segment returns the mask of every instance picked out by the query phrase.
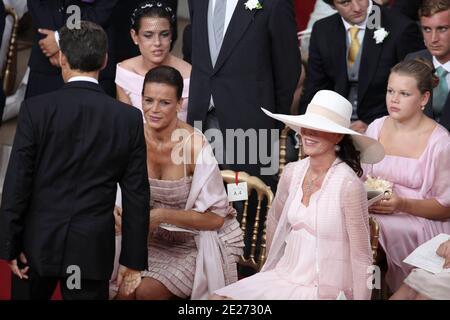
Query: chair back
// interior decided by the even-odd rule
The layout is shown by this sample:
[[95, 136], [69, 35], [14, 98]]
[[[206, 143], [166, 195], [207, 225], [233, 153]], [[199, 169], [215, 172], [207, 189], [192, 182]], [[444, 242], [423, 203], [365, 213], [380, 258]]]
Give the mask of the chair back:
[[[250, 229], [251, 231], [251, 241], [249, 250], [245, 248], [244, 253], [240, 258], [239, 264], [242, 266], [253, 268], [257, 273], [261, 268], [266, 260], [266, 229], [265, 222], [260, 234], [260, 226], [262, 219], [262, 212], [271, 208], [274, 196], [269, 186], [268, 186], [259, 178], [255, 176], [251, 176], [244, 172], [239, 172], [238, 177], [238, 183], [246, 182], [248, 195], [250, 197], [252, 193], [256, 193], [257, 203], [254, 222]], [[246, 200], [243, 207], [241, 220], [240, 223], [242, 231], [246, 234], [249, 212], [249, 201]], [[224, 182], [228, 184], [236, 182], [236, 172], [231, 170], [225, 170], [221, 171]]]
[[2, 78], [3, 82], [2, 84], [5, 96], [9, 96], [14, 93], [16, 77], [17, 61], [17, 41], [19, 26], [19, 18], [17, 14], [13, 8], [9, 7], [5, 7], [5, 12], [6, 16], [11, 16], [13, 20], [11, 35], [9, 40], [5, 63], [2, 67]]

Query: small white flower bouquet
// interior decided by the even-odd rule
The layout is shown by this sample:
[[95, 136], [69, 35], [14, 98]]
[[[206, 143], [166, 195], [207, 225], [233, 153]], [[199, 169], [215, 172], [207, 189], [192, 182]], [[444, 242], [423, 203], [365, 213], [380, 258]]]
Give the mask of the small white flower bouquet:
[[378, 201], [391, 194], [393, 189], [393, 185], [391, 182], [384, 180], [380, 178], [375, 178], [368, 175], [365, 184], [369, 206]]

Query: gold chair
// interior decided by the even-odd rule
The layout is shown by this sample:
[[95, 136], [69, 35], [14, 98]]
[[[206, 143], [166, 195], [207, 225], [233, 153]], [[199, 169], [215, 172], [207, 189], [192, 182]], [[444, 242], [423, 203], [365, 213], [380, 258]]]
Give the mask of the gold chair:
[[11, 35], [9, 41], [5, 64], [2, 68], [2, 75], [1, 73], [3, 83], [2, 84], [5, 95], [6, 96], [12, 95], [14, 93], [16, 77], [17, 59], [17, 40], [19, 25], [19, 18], [17, 14], [14, 9], [10, 7], [6, 7], [5, 12], [6, 16], [11, 16], [13, 20]]
[[372, 251], [373, 263], [377, 265], [377, 259], [379, 244], [379, 238], [380, 228], [377, 222], [374, 218], [370, 216], [369, 218], [370, 238], [370, 242]]
[[[288, 135], [289, 133], [292, 129], [286, 126], [281, 132], [280, 136], [279, 151], [279, 174], [280, 178], [286, 164], [286, 154], [287, 156], [286, 148]], [[301, 140], [300, 140], [297, 146], [299, 151], [298, 154], [298, 160], [304, 159], [306, 156], [304, 153], [302, 145]]]
[[[239, 183], [243, 182], [247, 182], [248, 195], [249, 197], [254, 190], [257, 196], [257, 204], [255, 218], [252, 230], [251, 245], [248, 257], [245, 252], [249, 250], [244, 250], [244, 253], [240, 258], [239, 265], [252, 268], [257, 272], [261, 269], [266, 259], [266, 227], [265, 222], [262, 230], [262, 234], [259, 233], [261, 217], [261, 212], [263, 208], [263, 200], [267, 198], [267, 212], [271, 207], [274, 196], [269, 186], [266, 185], [262, 180], [255, 176], [251, 176], [244, 172], [239, 172], [238, 179]], [[248, 215], [248, 200], [244, 202], [241, 222], [240, 223], [242, 231], [246, 234]], [[225, 183], [236, 183], [236, 172], [231, 170], [224, 170], [221, 171], [223, 179]], [[260, 246], [258, 251], [257, 249], [257, 244], [259, 239], [260, 241]]]
[[370, 238], [371, 250], [372, 248], [373, 265], [379, 266], [381, 273], [381, 289], [374, 289], [372, 295], [372, 300], [387, 300], [389, 297], [389, 290], [385, 278], [387, 265], [386, 258], [384, 252], [379, 245], [380, 226], [374, 217], [370, 216], [369, 218]]

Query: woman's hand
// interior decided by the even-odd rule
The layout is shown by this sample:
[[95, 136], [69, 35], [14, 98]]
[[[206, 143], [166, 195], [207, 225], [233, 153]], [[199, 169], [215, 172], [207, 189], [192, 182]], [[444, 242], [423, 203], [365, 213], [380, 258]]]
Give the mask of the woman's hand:
[[163, 217], [164, 213], [162, 208], [158, 208], [150, 210], [150, 232], [154, 231], [158, 228], [160, 224], [164, 222], [163, 219]]
[[403, 205], [403, 203], [404, 199], [399, 197], [392, 193], [392, 194], [388, 195], [384, 198], [378, 202], [369, 207], [369, 211], [370, 213], [379, 214], [383, 214], [388, 215], [400, 210]]
[[122, 215], [122, 208], [115, 206], [113, 213], [114, 214], [115, 224], [115, 231], [116, 235], [120, 235], [121, 233]]
[[445, 260], [443, 268], [446, 269], [446, 268], [450, 268], [450, 240], [447, 241], [442, 243], [439, 247], [436, 252], [439, 256], [443, 257]]

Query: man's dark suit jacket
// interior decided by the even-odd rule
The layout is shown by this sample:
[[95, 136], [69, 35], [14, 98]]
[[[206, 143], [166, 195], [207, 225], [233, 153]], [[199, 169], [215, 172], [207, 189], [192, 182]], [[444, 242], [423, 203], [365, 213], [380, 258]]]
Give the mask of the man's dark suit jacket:
[[146, 163], [146, 147], [143, 130], [142, 116], [139, 111], [106, 95], [99, 85], [90, 82], [79, 81], [66, 84], [60, 90], [26, 100], [21, 107], [17, 129], [4, 185], [0, 219], [0, 259], [10, 260], [17, 258], [20, 252], [24, 252], [31, 267], [42, 277], [67, 277], [67, 267], [73, 265], [80, 267], [82, 279], [105, 280], [110, 278], [113, 269], [115, 249], [114, 209], [117, 183], [121, 185], [123, 208], [121, 264], [137, 270], [144, 270], [147, 266], [147, 239], [149, 224], [149, 188]]
[[[66, 24], [67, 19], [71, 16], [67, 12], [67, 8], [72, 5], [77, 5], [81, 10], [81, 19], [93, 22], [103, 27], [108, 35], [109, 46], [108, 59], [108, 63], [105, 69], [100, 73], [100, 82], [109, 95], [115, 96], [115, 87], [114, 83], [116, 63], [115, 52], [115, 36], [112, 28], [110, 28], [111, 18], [114, 7], [119, 0], [95, 0], [93, 4], [84, 3], [80, 0], [27, 0], [28, 9], [33, 19], [33, 25], [36, 32], [29, 63], [30, 70], [31, 72], [26, 96], [30, 97], [59, 89], [64, 83], [60, 74], [61, 70], [51, 65], [48, 58], [42, 52], [38, 43], [44, 36], [38, 33], [36, 29], [41, 28], [57, 31]], [[34, 74], [42, 74], [47, 76], [47, 78], [55, 78], [44, 83], [39, 78], [35, 81]]]
[[419, 9], [423, 1], [424, 0], [395, 0], [394, 4], [392, 6], [392, 10], [395, 10], [407, 16], [413, 20], [416, 21], [419, 19], [418, 14]]
[[300, 75], [300, 56], [296, 34], [296, 24], [291, 1], [281, 0], [259, 0], [264, 9], [245, 10], [246, 0], [239, 0], [227, 30], [215, 67], [212, 66], [208, 41], [208, 0], [190, 0], [192, 27], [192, 69], [189, 98], [188, 122], [192, 124], [196, 120], [204, 121], [213, 95], [217, 114], [222, 129], [277, 128], [276, 121], [264, 114], [259, 108], [263, 107], [275, 113], [289, 113], [294, 91]]
[[[263, 8], [251, 10], [245, 8], [246, 0], [239, 0], [226, 32], [216, 64], [212, 66], [208, 40], [208, 0], [191, 0], [190, 4], [192, 28], [192, 68], [189, 97], [188, 122], [193, 125], [195, 121], [205, 121], [210, 105], [211, 94], [215, 105], [215, 111], [224, 139], [224, 146], [228, 145], [225, 129], [241, 129], [245, 131], [249, 129], [277, 129], [281, 127], [281, 123], [265, 115], [260, 108], [264, 107], [272, 112], [288, 114], [299, 77], [301, 60], [296, 33], [296, 24], [292, 2], [284, 0], [271, 0], [259, 1]], [[247, 172], [253, 175], [260, 175], [261, 159], [257, 159], [257, 163], [250, 163], [250, 148], [245, 148], [246, 163], [236, 164], [236, 156], [239, 151], [234, 151], [234, 160], [227, 159], [227, 165], [230, 169]], [[261, 148], [261, 139], [254, 143]], [[268, 154], [271, 154], [270, 144], [268, 144]]]
[[[450, 131], [450, 93], [447, 97], [445, 105], [439, 120], [439, 123]], [[415, 52], [408, 55], [405, 59], [411, 60], [417, 58], [422, 58], [427, 60], [433, 63], [433, 59], [431, 53], [427, 50], [420, 50], [422, 51]], [[436, 118], [434, 114], [432, 104], [433, 99], [431, 96], [429, 102], [425, 109], [425, 114], [429, 116], [430, 118], [434, 119]]]
[[[359, 73], [357, 114], [359, 119], [368, 124], [377, 118], [387, 114], [385, 98], [387, 83], [391, 68], [396, 64], [404, 59], [407, 54], [423, 48], [423, 41], [420, 41], [420, 33], [417, 24], [401, 14], [391, 12], [390, 9], [381, 8], [381, 26], [390, 33], [381, 44], [376, 44], [374, 37], [374, 29], [366, 28], [362, 49], [361, 63]], [[349, 91], [349, 83], [347, 69], [347, 60], [346, 31], [340, 14], [334, 14], [315, 23], [311, 34], [307, 73], [304, 92], [300, 101], [299, 114], [305, 113], [308, 105], [317, 91], [325, 89], [333, 90], [347, 98]]]

